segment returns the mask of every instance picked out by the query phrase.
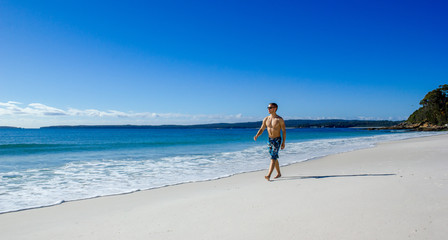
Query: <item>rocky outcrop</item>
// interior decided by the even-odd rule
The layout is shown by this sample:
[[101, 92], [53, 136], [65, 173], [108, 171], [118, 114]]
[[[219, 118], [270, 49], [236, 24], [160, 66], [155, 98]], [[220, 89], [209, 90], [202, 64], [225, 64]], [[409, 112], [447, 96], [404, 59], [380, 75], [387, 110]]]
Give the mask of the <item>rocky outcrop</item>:
[[381, 129], [401, 130], [405, 130], [424, 131], [447, 131], [448, 129], [448, 124], [441, 126], [436, 125], [425, 122], [412, 124], [407, 122], [403, 122], [399, 124], [394, 126], [382, 128]]

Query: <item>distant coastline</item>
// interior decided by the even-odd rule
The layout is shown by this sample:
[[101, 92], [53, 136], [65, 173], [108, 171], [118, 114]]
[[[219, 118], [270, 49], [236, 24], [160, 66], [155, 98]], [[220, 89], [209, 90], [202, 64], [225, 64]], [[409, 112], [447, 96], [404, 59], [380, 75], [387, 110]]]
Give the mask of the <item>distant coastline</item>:
[[[231, 123], [194, 124], [196, 125], [65, 125], [41, 127], [41, 129], [47, 129], [74, 128], [81, 129], [79, 128], [92, 129], [94, 128], [99, 129], [192, 129], [196, 128], [201, 129], [216, 129], [223, 128], [227, 129], [236, 128], [260, 128], [262, 121], [257, 121], [255, 122]], [[358, 128], [381, 127], [388, 127], [396, 125], [403, 121], [374, 120], [353, 120], [331, 119], [326, 120], [285, 120], [286, 127], [291, 128]]]
[[15, 129], [20, 127], [3, 126], [0, 126], [0, 129]]

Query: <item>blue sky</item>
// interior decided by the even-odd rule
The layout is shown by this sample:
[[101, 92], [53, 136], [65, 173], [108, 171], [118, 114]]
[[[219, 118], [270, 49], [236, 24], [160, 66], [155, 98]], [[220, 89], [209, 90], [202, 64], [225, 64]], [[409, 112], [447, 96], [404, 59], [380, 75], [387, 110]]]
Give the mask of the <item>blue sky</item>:
[[419, 107], [418, 103], [428, 91], [448, 82], [448, 3], [444, 1], [222, 1], [0, 1], [0, 125], [31, 127], [71, 124], [188, 124], [214, 122], [240, 122], [261, 120], [267, 113], [266, 107], [269, 102], [278, 102], [280, 115], [287, 119], [297, 118], [316, 119], [327, 118], [404, 120]]

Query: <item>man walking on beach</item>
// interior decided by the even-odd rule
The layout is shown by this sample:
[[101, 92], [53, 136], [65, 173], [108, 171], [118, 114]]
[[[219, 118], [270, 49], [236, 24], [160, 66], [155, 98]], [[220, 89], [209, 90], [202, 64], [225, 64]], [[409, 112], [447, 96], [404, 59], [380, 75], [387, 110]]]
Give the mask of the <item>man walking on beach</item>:
[[281, 177], [280, 169], [278, 159], [278, 152], [280, 148], [284, 150], [285, 146], [286, 131], [285, 124], [283, 118], [277, 115], [276, 112], [279, 106], [275, 103], [269, 103], [268, 110], [270, 115], [263, 119], [262, 125], [258, 132], [254, 137], [255, 142], [257, 139], [264, 131], [267, 127], [269, 138], [268, 142], [269, 146], [269, 150], [271, 157], [271, 161], [269, 171], [267, 176], [264, 177], [269, 181], [275, 166], [275, 168], [278, 174], [275, 178]]

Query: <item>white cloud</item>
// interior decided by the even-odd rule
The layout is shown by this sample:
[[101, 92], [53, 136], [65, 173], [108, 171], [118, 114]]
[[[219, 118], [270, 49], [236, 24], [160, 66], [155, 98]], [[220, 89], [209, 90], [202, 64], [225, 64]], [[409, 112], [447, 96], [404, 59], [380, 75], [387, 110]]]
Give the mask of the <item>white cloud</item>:
[[67, 115], [65, 111], [38, 103], [33, 103], [24, 108], [20, 107], [21, 103], [12, 101], [10, 101], [6, 103], [0, 103], [0, 115], [29, 115], [40, 116], [45, 115], [52, 116], [63, 115]]
[[0, 125], [4, 125], [24, 127], [36, 127], [52, 125], [82, 125], [87, 124], [91, 125], [112, 124], [134, 124], [149, 125], [172, 124], [196, 124], [218, 122], [233, 122], [259, 120], [257, 119], [245, 117], [241, 114], [231, 115], [206, 115], [208, 114], [196, 115], [175, 113], [125, 112], [114, 110], [103, 111], [95, 109], [87, 109], [83, 110], [72, 108], [65, 110], [49, 106], [39, 103], [32, 103], [25, 106], [21, 102], [9, 101], [5, 103], [0, 102]]
[[63, 110], [52, 107], [47, 106], [43, 104], [37, 103], [31, 103], [27, 107], [23, 109], [26, 114], [29, 114], [34, 115], [32, 114], [40, 115], [57, 116], [61, 116], [66, 115], [68, 114], [64, 111]]
[[9, 115], [24, 114], [23, 109], [17, 106], [18, 105], [22, 103], [11, 101], [6, 102], [8, 103], [4, 103], [0, 102], [0, 115]]

